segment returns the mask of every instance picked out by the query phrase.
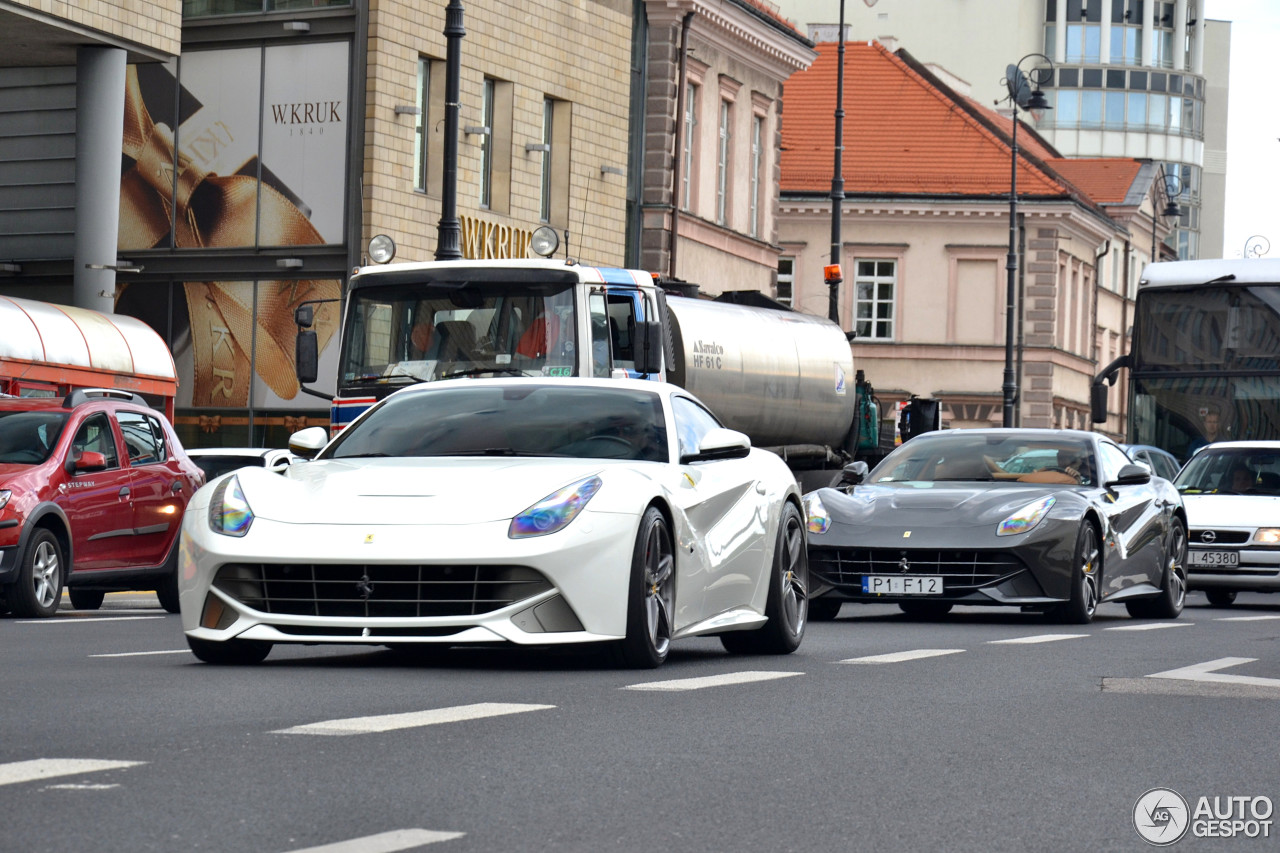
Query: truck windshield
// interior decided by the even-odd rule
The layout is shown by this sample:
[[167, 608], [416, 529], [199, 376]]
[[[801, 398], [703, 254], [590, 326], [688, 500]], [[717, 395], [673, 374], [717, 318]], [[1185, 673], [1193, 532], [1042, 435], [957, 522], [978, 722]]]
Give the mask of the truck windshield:
[[576, 376], [576, 340], [572, 285], [531, 285], [526, 282], [453, 282], [433, 284], [402, 284], [362, 288], [352, 292], [343, 348], [341, 385], [393, 385], [463, 376], [497, 375]]

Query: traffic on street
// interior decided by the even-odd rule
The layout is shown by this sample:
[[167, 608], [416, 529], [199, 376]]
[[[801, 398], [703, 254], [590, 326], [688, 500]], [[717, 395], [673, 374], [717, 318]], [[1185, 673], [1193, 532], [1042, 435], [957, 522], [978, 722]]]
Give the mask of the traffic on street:
[[[1280, 608], [1270, 596], [1247, 593], [1222, 609], [1193, 592], [1178, 620], [1134, 621], [1119, 604], [1102, 603], [1092, 624], [1064, 626], [1006, 609], [959, 606], [943, 618], [921, 621], [888, 604], [845, 604], [834, 620], [810, 625], [803, 646], [792, 655], [759, 660], [730, 655], [713, 637], [677, 643], [661, 671], [620, 670], [583, 645], [552, 650], [508, 647], [410, 651], [344, 646], [282, 646], [256, 668], [201, 664], [186, 647], [179, 616], [166, 614], [150, 593], [110, 593], [98, 612], [61, 608], [51, 619], [0, 619], [9, 733], [0, 746], [0, 798], [5, 804], [4, 850], [207, 850], [228, 853], [279, 851], [706, 850], [710, 851], [1145, 850], [1142, 832], [1186, 833], [1180, 847], [1205, 849], [1229, 834], [1233, 850], [1274, 849], [1274, 763], [1269, 752], [1280, 689], [1280, 662], [1271, 652], [1280, 634]], [[1161, 829], [1134, 807], [1154, 789], [1167, 790]]]

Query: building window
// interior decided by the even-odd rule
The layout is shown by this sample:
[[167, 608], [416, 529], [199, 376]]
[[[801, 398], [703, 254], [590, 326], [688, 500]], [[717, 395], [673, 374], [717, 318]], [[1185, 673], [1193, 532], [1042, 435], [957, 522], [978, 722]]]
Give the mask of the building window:
[[418, 63], [418, 72], [415, 104], [420, 112], [415, 118], [414, 189], [436, 196], [440, 195], [443, 178], [440, 168], [443, 158], [443, 133], [433, 120], [432, 104], [442, 105], [444, 100], [444, 62], [420, 56]]
[[541, 139], [551, 150], [542, 154], [540, 216], [542, 221], [564, 227], [569, 224], [569, 211], [570, 163], [572, 152], [572, 102], [545, 97], [543, 105], [543, 130]]
[[493, 129], [496, 83], [493, 79], [485, 78], [483, 82], [481, 114], [483, 127], [487, 129], [482, 132], [480, 144], [480, 205], [488, 209], [492, 203], [493, 147]]
[[891, 341], [894, 337], [894, 301], [896, 286], [896, 261], [881, 259], [857, 259], [855, 263], [855, 328], [859, 338]]
[[752, 120], [751, 153], [749, 204], [749, 235], [753, 238], [759, 237], [759, 199], [763, 153], [762, 145], [763, 125], [764, 121], [762, 117], [757, 115]]
[[295, 0], [183, 0], [182, 6], [184, 19], [225, 15], [280, 11], [295, 9], [301, 7], [309, 10], [317, 8], [351, 6], [353, 0], [308, 0], [304, 3], [300, 3]]
[[729, 187], [729, 161], [731, 138], [731, 121], [732, 113], [730, 101], [722, 100], [720, 104], [719, 131], [719, 139], [717, 161], [717, 186], [716, 223], [723, 226], [727, 224], [727, 203]]
[[548, 149], [542, 152], [540, 192], [540, 221], [549, 223], [551, 215], [552, 163], [554, 115], [554, 101], [550, 98], [544, 98], [543, 107], [543, 124], [541, 141]]
[[690, 83], [686, 88], [685, 106], [681, 197], [680, 206], [683, 210], [690, 210], [692, 197], [694, 154], [696, 136], [698, 91], [699, 87]]
[[777, 280], [774, 297], [779, 302], [789, 306], [793, 306], [793, 290], [795, 258], [791, 256], [781, 256], [778, 261]]

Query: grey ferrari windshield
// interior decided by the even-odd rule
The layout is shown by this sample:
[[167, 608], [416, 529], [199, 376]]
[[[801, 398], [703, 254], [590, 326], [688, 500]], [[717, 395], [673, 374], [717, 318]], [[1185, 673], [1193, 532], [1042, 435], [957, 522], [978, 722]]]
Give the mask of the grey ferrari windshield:
[[[907, 442], [887, 456], [873, 471], [869, 482], [875, 484], [900, 482], [921, 483], [1000, 480], [1036, 482], [1036, 475], [1046, 472], [1075, 472], [1070, 475], [1077, 483], [1089, 485], [1097, 481], [1092, 451], [1084, 441], [1013, 432], [994, 434], [970, 434], [956, 430], [953, 434], [933, 433]], [[1040, 482], [1053, 481], [1040, 478]]]

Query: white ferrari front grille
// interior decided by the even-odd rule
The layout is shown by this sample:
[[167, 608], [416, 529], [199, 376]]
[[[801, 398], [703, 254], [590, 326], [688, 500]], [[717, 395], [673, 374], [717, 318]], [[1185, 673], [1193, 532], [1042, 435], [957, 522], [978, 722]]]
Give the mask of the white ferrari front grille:
[[551, 590], [552, 584], [537, 570], [522, 566], [405, 564], [393, 565], [339, 564], [257, 564], [228, 564], [219, 569], [213, 585], [246, 606], [263, 613], [329, 617], [374, 617], [395, 618], [476, 615], [496, 610]]

